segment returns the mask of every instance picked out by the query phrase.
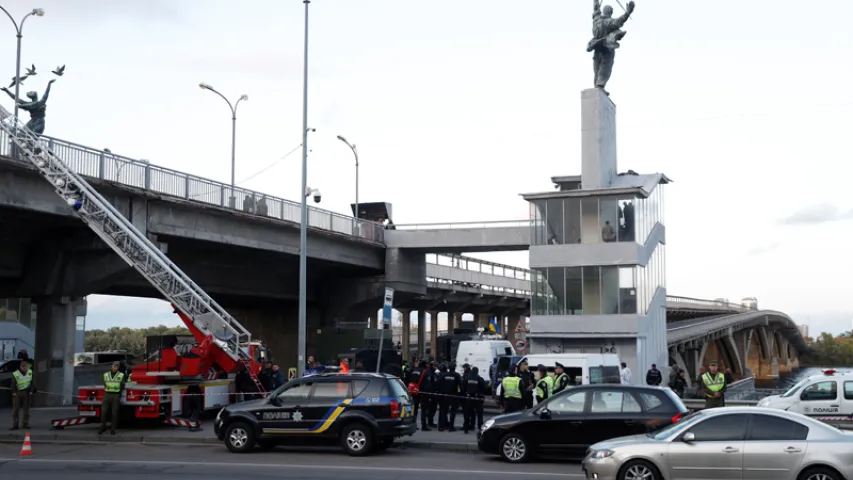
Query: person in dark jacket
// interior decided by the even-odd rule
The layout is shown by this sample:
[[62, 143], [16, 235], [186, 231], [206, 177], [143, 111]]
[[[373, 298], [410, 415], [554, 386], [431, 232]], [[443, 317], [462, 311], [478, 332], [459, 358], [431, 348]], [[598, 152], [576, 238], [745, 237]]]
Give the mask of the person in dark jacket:
[[272, 368], [272, 361], [265, 361], [263, 365], [263, 369], [257, 374], [258, 378], [265, 391], [270, 391], [270, 384], [273, 371]]
[[465, 376], [465, 381], [463, 386], [466, 399], [465, 401], [463, 431], [467, 434], [469, 430], [480, 429], [483, 423], [484, 403], [484, 396], [486, 389], [486, 385], [485, 381], [479, 374], [478, 367], [474, 366]]
[[524, 387], [522, 391], [522, 400], [524, 409], [529, 409], [533, 407], [533, 392], [535, 381], [533, 373], [529, 370], [529, 366], [526, 360], [519, 363], [517, 367], [511, 367], [513, 368], [517, 368], [517, 375], [520, 379]]
[[724, 377], [727, 385], [734, 383], [734, 379], [732, 370], [730, 368], [726, 368], [725, 370]]
[[679, 368], [677, 372], [668, 385], [679, 398], [684, 398], [684, 395], [687, 388], [687, 383], [685, 371]]
[[286, 383], [286, 378], [283, 373], [280, 369], [278, 365], [272, 365], [272, 371], [270, 377], [270, 391], [274, 390]]
[[662, 382], [662, 376], [661, 372], [657, 369], [656, 364], [652, 364], [650, 369], [647, 372], [646, 377], [646, 381], [647, 385], [654, 386], [659, 386]]
[[440, 431], [448, 430], [452, 432], [455, 431], [455, 417], [456, 413], [454, 408], [461, 386], [461, 377], [456, 371], [449, 371], [448, 366], [442, 363], [438, 377], [438, 384], [439, 402], [440, 408], [439, 412], [438, 429]]

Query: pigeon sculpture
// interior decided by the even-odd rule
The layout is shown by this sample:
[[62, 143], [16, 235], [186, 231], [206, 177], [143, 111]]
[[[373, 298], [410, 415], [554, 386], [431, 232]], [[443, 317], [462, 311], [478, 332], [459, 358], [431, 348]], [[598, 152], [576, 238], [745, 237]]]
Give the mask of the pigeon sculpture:
[[26, 75], [29, 76], [33, 76], [37, 75], [36, 68], [34, 64], [33, 64], [31, 68], [27, 68], [26, 71]]
[[64, 73], [65, 69], [65, 65], [61, 65], [63, 66], [58, 67], [54, 70], [51, 72], [57, 76], [62, 76]]

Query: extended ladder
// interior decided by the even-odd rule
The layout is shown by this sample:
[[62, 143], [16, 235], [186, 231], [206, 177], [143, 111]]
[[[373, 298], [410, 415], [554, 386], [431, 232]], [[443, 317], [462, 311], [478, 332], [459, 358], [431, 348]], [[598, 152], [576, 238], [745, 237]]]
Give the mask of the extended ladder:
[[[46, 141], [42, 141], [4, 108], [0, 105], [0, 128], [7, 134], [22, 156], [31, 162], [53, 186], [55, 190], [78, 215], [86, 225], [164, 296], [169, 301], [192, 321], [192, 325], [204, 335], [212, 337], [214, 343], [220, 348], [237, 364], [248, 365], [251, 358], [240, 346], [250, 344], [251, 334], [210, 297], [170, 260], [89, 184], [49, 149]], [[251, 378], [260, 386], [255, 372], [249, 369]]]

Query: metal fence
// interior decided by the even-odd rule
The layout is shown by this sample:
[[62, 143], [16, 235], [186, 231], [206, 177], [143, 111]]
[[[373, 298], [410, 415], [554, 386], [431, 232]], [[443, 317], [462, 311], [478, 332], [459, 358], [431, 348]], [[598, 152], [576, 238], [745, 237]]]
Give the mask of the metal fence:
[[[297, 223], [301, 221], [301, 203], [292, 201], [237, 187], [232, 190], [230, 185], [201, 177], [154, 165], [144, 160], [138, 160], [47, 136], [42, 136], [48, 143], [48, 147], [72, 169], [81, 175], [136, 188], [158, 194], [210, 205], [237, 210], [249, 215], [271, 218]], [[384, 227], [378, 223], [356, 218], [309, 206], [308, 226], [314, 228], [358, 238], [373, 243], [384, 244]], [[5, 132], [0, 132], [0, 155], [3, 161], [12, 161], [13, 152], [10, 140]]]
[[395, 224], [394, 227], [398, 230], [442, 230], [496, 228], [530, 228], [530, 220], [510, 220], [508, 221], [491, 221], [469, 222], [430, 223], [410, 224]]
[[460, 255], [444, 254], [427, 254], [426, 259], [427, 263], [450, 267], [475, 272], [527, 281], [531, 281], [531, 270], [523, 268], [510, 266], [486, 261]]
[[723, 300], [710, 300], [687, 297], [675, 296], [667, 296], [667, 300], [670, 306], [675, 306], [682, 305], [689, 308], [707, 308], [710, 310], [729, 310], [739, 312], [746, 312], [756, 310], [750, 306], [730, 302]]

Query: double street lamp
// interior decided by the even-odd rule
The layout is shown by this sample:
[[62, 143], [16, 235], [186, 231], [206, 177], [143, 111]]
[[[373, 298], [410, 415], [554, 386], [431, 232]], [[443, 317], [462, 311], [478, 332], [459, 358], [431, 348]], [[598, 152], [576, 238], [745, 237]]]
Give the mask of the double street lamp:
[[45, 10], [41, 8], [35, 8], [27, 14], [21, 19], [20, 23], [16, 22], [12, 16], [4, 7], [0, 6], [0, 10], [2, 10], [12, 22], [16, 30], [17, 44], [16, 61], [15, 88], [14, 114], [16, 121], [16, 131], [17, 129], [17, 122], [19, 109], [18, 104], [19, 93], [21, 80], [20, 75], [21, 57], [22, 35], [23, 27], [26, 19], [32, 16], [37, 16], [41, 17], [45, 15]]
[[236, 208], [235, 183], [236, 131], [236, 113], [239, 102], [248, 100], [248, 95], [243, 93], [233, 105], [223, 94], [222, 94], [209, 85], [202, 82], [198, 86], [204, 90], [208, 90], [216, 94], [227, 102], [232, 114], [232, 134], [231, 157], [231, 194], [229, 198], [229, 208]]

